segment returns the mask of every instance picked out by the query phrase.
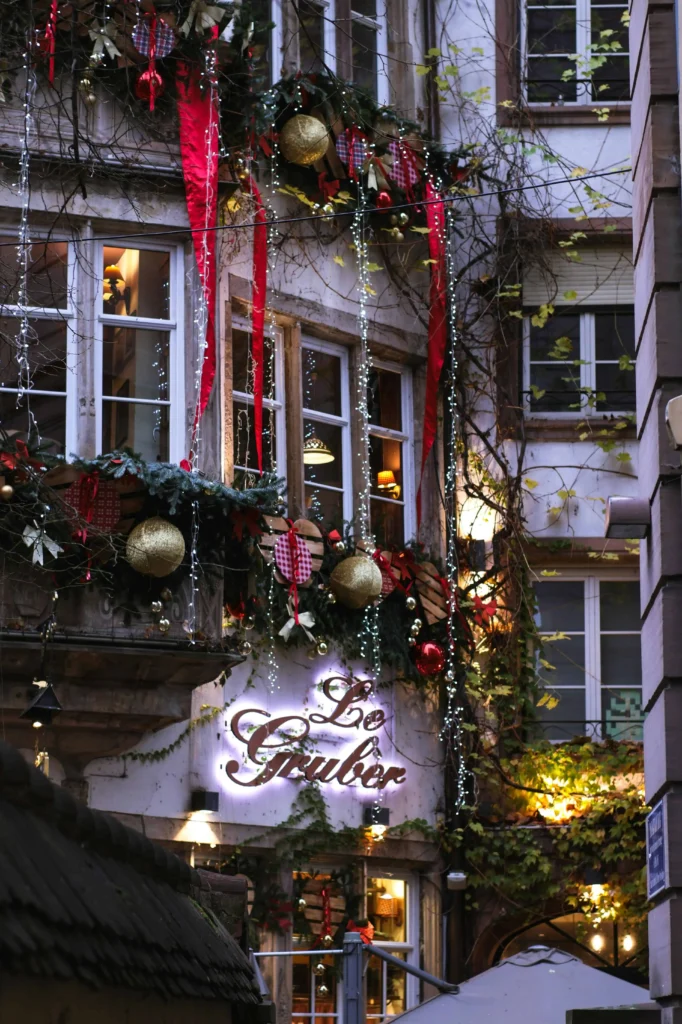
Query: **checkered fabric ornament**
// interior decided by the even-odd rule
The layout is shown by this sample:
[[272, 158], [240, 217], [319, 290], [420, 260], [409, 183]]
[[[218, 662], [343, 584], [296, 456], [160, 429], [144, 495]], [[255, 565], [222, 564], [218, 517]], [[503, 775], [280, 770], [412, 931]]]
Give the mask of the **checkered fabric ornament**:
[[301, 584], [308, 580], [312, 573], [312, 557], [304, 540], [293, 532], [289, 532], [278, 537], [275, 546], [275, 563], [282, 576], [291, 583]]
[[409, 189], [420, 180], [419, 165], [417, 156], [411, 146], [406, 143], [395, 140], [389, 143], [388, 149], [392, 156], [393, 160], [389, 173], [395, 184], [404, 191]]
[[336, 141], [336, 150], [340, 160], [350, 169], [361, 170], [368, 154], [368, 150], [366, 137], [352, 128], [348, 128], [340, 135]]
[[112, 531], [121, 518], [121, 505], [119, 492], [116, 484], [112, 481], [105, 481], [99, 480], [97, 487], [97, 492], [94, 498], [91, 514], [88, 518], [89, 510], [87, 506], [88, 498], [87, 492], [83, 487], [81, 481], [73, 482], [64, 492], [63, 501], [75, 511], [80, 518], [86, 519], [91, 527], [103, 532], [108, 532]]
[[[175, 34], [168, 24], [162, 18], [157, 18], [156, 25], [156, 51], [155, 55], [157, 59], [162, 59], [170, 54], [176, 44]], [[132, 34], [132, 42], [139, 53], [146, 57], [150, 57], [151, 47], [149, 22], [145, 19], [141, 19], [134, 28]]]

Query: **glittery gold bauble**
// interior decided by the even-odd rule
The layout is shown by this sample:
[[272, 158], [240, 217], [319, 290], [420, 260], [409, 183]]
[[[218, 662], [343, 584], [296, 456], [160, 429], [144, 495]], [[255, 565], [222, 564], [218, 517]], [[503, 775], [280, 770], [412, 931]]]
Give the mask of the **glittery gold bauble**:
[[0, 489], [0, 498], [4, 501], [10, 501], [14, 494], [14, 488], [8, 484], [4, 484]]
[[303, 166], [311, 165], [324, 156], [327, 150], [329, 141], [328, 131], [325, 125], [316, 118], [308, 115], [299, 114], [287, 121], [281, 131], [279, 138], [279, 148], [285, 159], [293, 163]]
[[182, 562], [185, 552], [185, 543], [181, 531], [171, 523], [159, 517], [153, 517], [137, 525], [131, 532], [128, 538], [126, 548], [126, 558], [133, 568], [142, 574], [157, 577], [163, 577], [172, 573]]
[[366, 606], [370, 601], [380, 596], [382, 585], [382, 577], [381, 572], [376, 563], [366, 556], [356, 555], [347, 558], [340, 562], [334, 569], [330, 577], [329, 585], [340, 601], [347, 607], [354, 609], [360, 609]]

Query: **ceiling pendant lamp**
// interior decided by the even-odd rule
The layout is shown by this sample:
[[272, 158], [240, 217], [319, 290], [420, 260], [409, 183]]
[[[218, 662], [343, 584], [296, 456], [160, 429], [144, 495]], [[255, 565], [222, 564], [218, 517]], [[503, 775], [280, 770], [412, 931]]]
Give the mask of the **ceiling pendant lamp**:
[[330, 463], [335, 461], [335, 456], [326, 444], [314, 435], [312, 435], [304, 441], [303, 454], [303, 462], [307, 465], [320, 465]]

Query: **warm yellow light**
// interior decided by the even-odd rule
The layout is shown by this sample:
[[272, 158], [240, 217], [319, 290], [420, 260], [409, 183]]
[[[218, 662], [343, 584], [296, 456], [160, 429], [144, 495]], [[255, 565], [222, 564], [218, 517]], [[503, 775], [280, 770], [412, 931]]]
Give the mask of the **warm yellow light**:
[[105, 267], [104, 274], [104, 279], [107, 281], [124, 281], [123, 274], [117, 264], [113, 264]]
[[313, 435], [305, 440], [303, 451], [303, 463], [309, 465], [318, 465], [330, 463], [335, 461], [335, 456], [325, 443]]
[[623, 948], [627, 953], [633, 950], [635, 946], [635, 941], [633, 936], [627, 933], [623, 938], [623, 943], [622, 941]]
[[384, 892], [384, 893], [379, 894], [379, 899], [384, 900], [391, 900], [391, 901], [395, 898], [392, 894], [388, 892]]
[[369, 836], [373, 842], [382, 842], [385, 834], [387, 830], [387, 826], [379, 824], [372, 824], [368, 830]]
[[391, 470], [383, 470], [378, 472], [377, 479], [377, 487], [380, 489], [389, 489], [394, 487], [396, 482], [394, 472]]
[[600, 952], [604, 947], [604, 937], [598, 933], [593, 935], [590, 941], [590, 944], [595, 951]]
[[594, 903], [598, 903], [601, 898], [604, 894], [606, 890], [606, 886], [601, 883], [595, 883], [587, 886], [589, 900]]

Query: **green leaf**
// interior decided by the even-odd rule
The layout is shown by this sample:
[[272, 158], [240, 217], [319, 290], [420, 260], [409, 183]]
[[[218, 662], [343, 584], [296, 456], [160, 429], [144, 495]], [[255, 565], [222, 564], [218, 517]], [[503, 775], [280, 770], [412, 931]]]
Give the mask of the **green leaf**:
[[425, 235], [429, 234], [431, 229], [429, 227], [413, 226], [410, 229], [412, 232], [420, 234]]
[[567, 301], [573, 301], [577, 299], [578, 295], [577, 291], [573, 290], [568, 290], [563, 293], [563, 298]]
[[436, 47], [431, 47], [427, 52], [426, 57], [441, 57], [442, 55], [440, 48]]
[[424, 76], [428, 74], [431, 69], [429, 66], [421, 64], [417, 64], [415, 69], [417, 76]]
[[527, 477], [523, 479], [526, 486], [529, 490], [533, 490], [538, 487], [538, 482], [535, 480]]
[[345, 262], [342, 256], [340, 255], [334, 255], [333, 260], [337, 265], [341, 266], [345, 266]]

